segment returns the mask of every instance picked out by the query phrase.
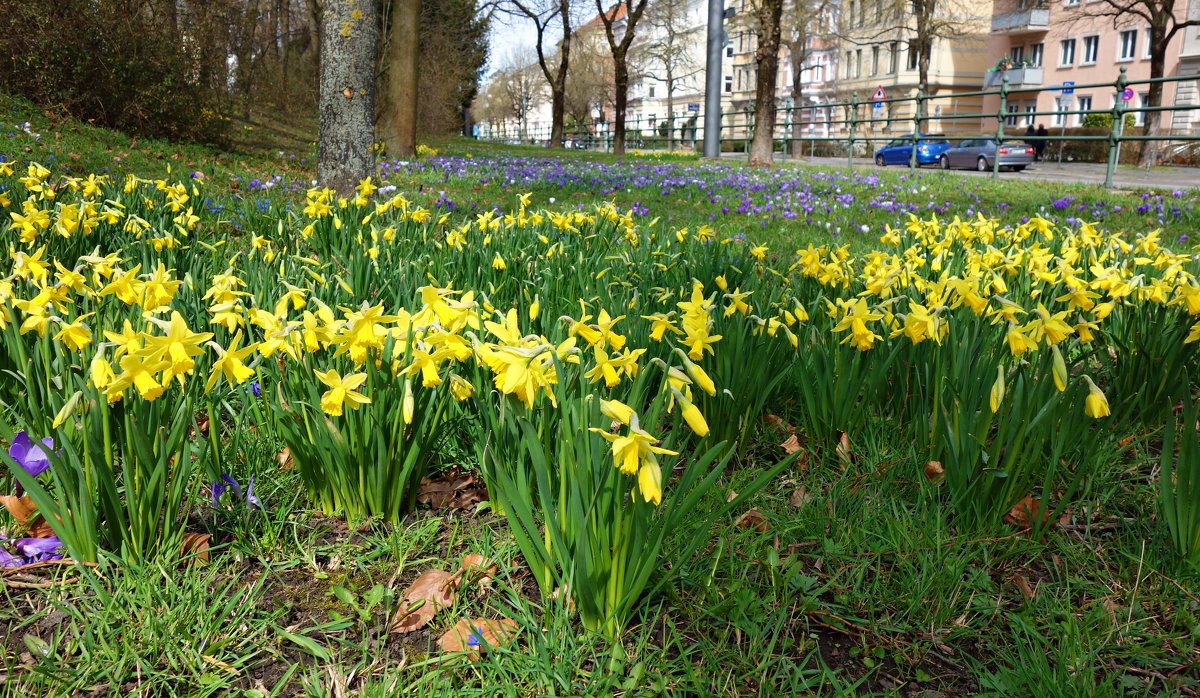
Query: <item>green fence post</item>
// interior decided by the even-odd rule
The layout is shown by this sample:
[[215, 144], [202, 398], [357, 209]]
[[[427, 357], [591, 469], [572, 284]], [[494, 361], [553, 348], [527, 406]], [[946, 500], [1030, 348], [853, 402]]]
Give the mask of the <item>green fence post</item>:
[[847, 168], [852, 167], [853, 163], [853, 158], [855, 135], [855, 130], [857, 119], [858, 102], [857, 91], [851, 94], [851, 109], [849, 121], [848, 149], [847, 160]]
[[996, 153], [992, 163], [992, 180], [998, 179], [1000, 147], [1004, 137], [1004, 121], [1007, 113], [1008, 79], [1007, 75], [1002, 75], [1002, 79], [1000, 89], [1000, 101], [997, 116], [996, 145]]
[[916, 167], [917, 147], [920, 139], [921, 129], [922, 113], [923, 95], [922, 90], [918, 88], [915, 99], [915, 103], [913, 121], [914, 121], [913, 138], [911, 148], [910, 157], [908, 165], [910, 170]]
[[1112, 123], [1109, 138], [1108, 154], [1104, 187], [1111, 188], [1113, 184], [1113, 174], [1118, 163], [1124, 116], [1124, 106], [1123, 93], [1126, 87], [1127, 79], [1125, 66], [1121, 66], [1119, 76], [1114, 85], [1116, 91], [1112, 113]]

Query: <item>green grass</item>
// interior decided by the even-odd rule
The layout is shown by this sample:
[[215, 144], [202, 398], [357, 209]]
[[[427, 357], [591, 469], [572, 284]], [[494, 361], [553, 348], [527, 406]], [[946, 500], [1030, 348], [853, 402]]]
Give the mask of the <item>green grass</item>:
[[[1187, 695], [1200, 690], [1200, 576], [1176, 562], [1164, 530], [1143, 514], [1155, 506], [1152, 472], [1157, 458], [1143, 441], [1110, 451], [1065, 522], [1039, 541], [1004, 527], [981, 537], [958, 532], [944, 498], [922, 478], [923, 463], [891, 424], [869, 419], [863, 433], [851, 435], [853, 462], [812, 459], [806, 468], [783, 476], [753, 501], [771, 525], [765, 532], [735, 527], [732, 518], [713, 531], [694, 524], [670, 542], [666, 558], [681, 580], [646, 605], [618, 645], [587, 632], [540, 599], [503, 520], [490, 512], [418, 511], [397, 525], [350, 529], [307, 508], [295, 473], [277, 466], [280, 444], [252, 435], [233, 474], [240, 480], [256, 472], [256, 491], [269, 508], [249, 528], [215, 519], [199, 486], [195, 491], [194, 521], [216, 532], [210, 563], [200, 566], [104, 564], [93, 570], [40, 569], [6, 577], [0, 616], [3, 640], [0, 692], [5, 695], [464, 696], [591, 695], [735, 696], [828, 695]], [[30, 120], [41, 141], [15, 135], [16, 157], [55, 162], [77, 172], [127, 169], [151, 177], [200, 169], [212, 178], [311, 177], [311, 171], [272, 150], [236, 155], [197, 146], [150, 142], [47, 117], [24, 102], [0, 96], [0, 122]], [[491, 589], [470, 588], [426, 629], [404, 636], [388, 634], [389, 620], [405, 587], [424, 569], [453, 569], [468, 552], [496, 559], [500, 570]], [[1031, 215], [1061, 195], [1099, 201], [1109, 194], [1093, 187], [1027, 182], [996, 184], [926, 172], [916, 197], [989, 207], [1006, 203], [1012, 216]], [[457, 617], [510, 617], [520, 625], [520, 640], [474, 661], [441, 653], [435, 641]], [[505, 183], [450, 182], [428, 173], [395, 182], [414, 199], [431, 204], [442, 191], [457, 201], [509, 204], [521, 190]], [[702, 196], [622, 190], [613, 199], [647, 206], [665, 229], [706, 224], [715, 207]], [[725, 231], [744, 227], [755, 241], [783, 248], [829, 241], [824, 226], [769, 223], [750, 217], [714, 219]], [[432, 142], [446, 153], [546, 157], [545, 149], [488, 145], [457, 139]], [[778, 458], [784, 435], [763, 425], [750, 448], [750, 463]], [[753, 465], [731, 470], [701, 506], [709, 509], [754, 477]], [[866, 211], [857, 214], [873, 233], [845, 232], [841, 239], [863, 245], [897, 217]], [[534, 191], [536, 199], [585, 204], [596, 199], [594, 191], [546, 187]], [[272, 130], [282, 142], [304, 143], [303, 129], [257, 115], [253, 133]], [[697, 535], [712, 541], [689, 560], [670, 553]], [[1126, 213], [1107, 220], [1110, 226], [1146, 229], [1146, 218]], [[570, 153], [570, 158], [610, 165], [612, 156]], [[253, 194], [238, 190], [225, 193], [231, 210]], [[1140, 195], [1108, 197], [1137, 207]], [[882, 176], [898, 184], [905, 173], [885, 172]]]

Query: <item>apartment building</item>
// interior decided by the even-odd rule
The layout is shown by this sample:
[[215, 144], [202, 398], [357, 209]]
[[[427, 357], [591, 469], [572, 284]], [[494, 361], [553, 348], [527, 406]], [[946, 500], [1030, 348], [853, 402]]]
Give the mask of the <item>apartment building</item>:
[[[1089, 111], [1110, 111], [1121, 97], [1111, 85], [1124, 67], [1129, 81], [1150, 78], [1150, 30], [1145, 20], [1133, 16], [1116, 20], [1098, 15], [1099, 3], [1094, 0], [996, 0], [991, 24], [990, 59], [993, 65], [981, 87], [996, 87], [1006, 77], [1010, 92], [1007, 102], [1007, 126], [1023, 130], [1032, 123], [1054, 127], [1079, 127]], [[1185, 54], [1194, 72], [1200, 72], [1200, 39], [1190, 30], [1184, 40], [1174, 39], [1167, 52], [1165, 76], [1179, 74]], [[1133, 97], [1125, 105], [1132, 108], [1146, 105], [1148, 86], [1132, 85]], [[1176, 104], [1176, 83], [1164, 83], [1162, 104]], [[1192, 121], [1187, 112], [1163, 119], [1164, 126], [1182, 126]], [[985, 111], [997, 110], [999, 97], [990, 97], [985, 104]], [[1145, 114], [1135, 113], [1138, 125], [1144, 122]], [[1195, 100], [1195, 85], [1189, 85], [1190, 98]]]
[[[841, 13], [842, 37], [837, 78], [837, 98], [845, 103], [855, 99], [868, 104], [879, 89], [887, 99], [915, 97], [920, 86], [919, 53], [915, 44], [915, 11], [912, 3], [893, 0], [842, 0]], [[931, 45], [925, 97], [935, 97], [926, 110], [925, 131], [951, 133], [978, 129], [978, 123], [950, 118], [960, 114], [978, 113], [981, 103], [980, 98], [958, 95], [979, 90], [988, 66], [989, 35], [992, 0], [954, 0], [940, 3], [933, 23], [941, 28]], [[913, 131], [913, 102], [893, 104], [884, 102], [880, 108], [860, 108], [858, 134], [876, 138]]]

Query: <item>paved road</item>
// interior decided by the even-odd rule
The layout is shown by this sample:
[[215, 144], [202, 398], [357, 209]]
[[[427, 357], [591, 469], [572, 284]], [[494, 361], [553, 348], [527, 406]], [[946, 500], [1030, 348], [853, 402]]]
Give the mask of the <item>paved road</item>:
[[[1177, 189], [1200, 188], [1200, 168], [1176, 167], [1157, 167], [1149, 171], [1122, 166], [1114, 173], [1114, 186], [1118, 188], [1144, 188]], [[1106, 168], [1105, 164], [1041, 162], [1031, 166], [1023, 172], [1001, 172], [998, 177], [1008, 180], [1034, 180], [1081, 183], [1103, 184]], [[837, 167], [845, 167], [846, 158], [789, 158], [782, 160], [777, 157], [776, 162], [803, 163]], [[853, 165], [857, 168], [878, 169], [870, 159], [856, 158]], [[980, 173], [968, 170], [954, 170], [956, 174], [975, 177], [990, 177], [991, 173]], [[726, 153], [722, 157], [732, 159], [745, 159], [744, 154]], [[885, 169], [893, 172], [906, 169], [898, 166], [892, 166]]]

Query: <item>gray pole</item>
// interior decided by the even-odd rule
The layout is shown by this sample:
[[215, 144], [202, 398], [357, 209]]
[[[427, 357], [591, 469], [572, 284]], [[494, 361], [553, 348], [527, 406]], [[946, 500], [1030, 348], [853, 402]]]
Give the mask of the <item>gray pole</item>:
[[708, 0], [707, 49], [703, 155], [708, 158], [716, 158], [720, 156], [721, 91], [724, 9], [724, 0]]

